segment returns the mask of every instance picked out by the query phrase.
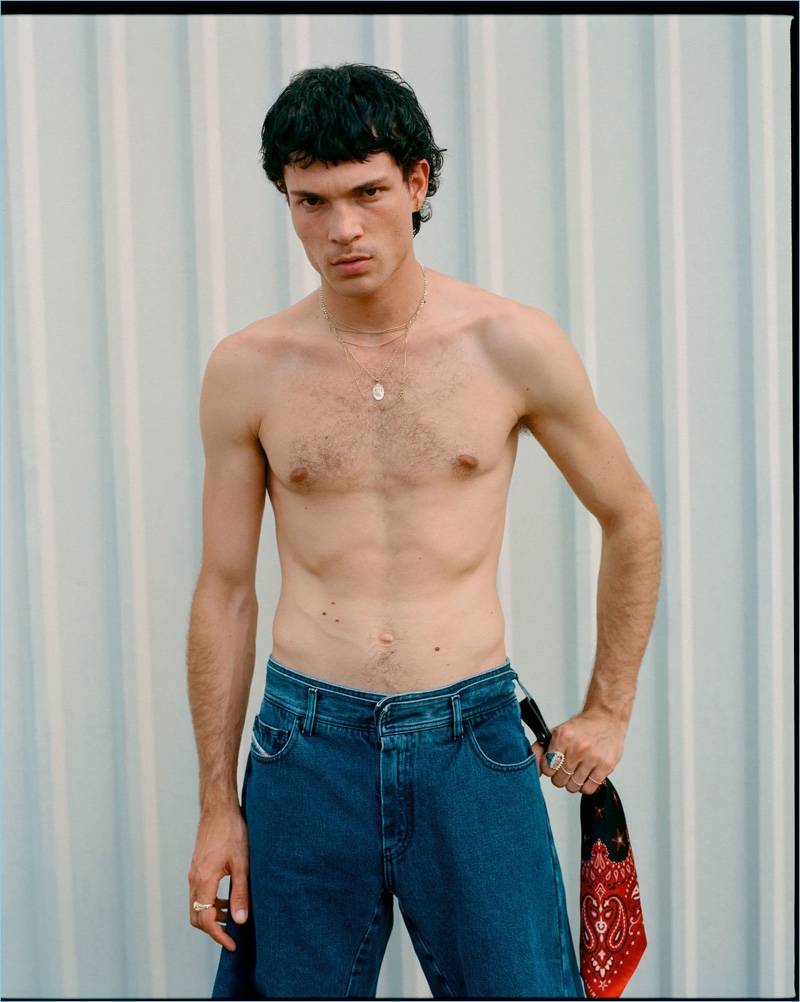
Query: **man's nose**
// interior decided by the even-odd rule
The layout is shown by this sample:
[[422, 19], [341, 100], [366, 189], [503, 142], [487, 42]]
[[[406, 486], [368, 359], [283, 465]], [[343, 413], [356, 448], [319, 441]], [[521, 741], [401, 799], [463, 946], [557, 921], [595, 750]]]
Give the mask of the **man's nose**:
[[329, 217], [329, 238], [334, 242], [341, 244], [348, 244], [363, 234], [359, 213], [357, 207], [346, 203], [332, 206], [332, 210]]

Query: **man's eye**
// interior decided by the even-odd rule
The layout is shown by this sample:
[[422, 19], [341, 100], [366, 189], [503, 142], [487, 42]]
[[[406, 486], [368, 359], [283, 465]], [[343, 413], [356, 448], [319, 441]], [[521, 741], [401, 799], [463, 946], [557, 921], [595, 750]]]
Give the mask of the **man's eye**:
[[300, 204], [308, 207], [314, 207], [318, 205], [320, 200], [316, 197], [310, 197], [305, 198], [301, 200]]
[[379, 192], [380, 188], [369, 188], [363, 190], [363, 194], [369, 198], [375, 197]]

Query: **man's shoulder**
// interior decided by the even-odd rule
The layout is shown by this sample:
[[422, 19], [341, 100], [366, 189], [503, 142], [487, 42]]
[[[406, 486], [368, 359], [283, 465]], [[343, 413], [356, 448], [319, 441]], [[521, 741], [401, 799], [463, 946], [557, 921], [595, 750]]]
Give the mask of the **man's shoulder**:
[[546, 311], [465, 283], [453, 281], [443, 284], [449, 307], [456, 318], [456, 331], [467, 335], [489, 369], [494, 372], [518, 401], [521, 415], [539, 414], [569, 407], [571, 398], [585, 386], [585, 375], [581, 362], [569, 338], [556, 321]]
[[529, 305], [448, 276], [442, 276], [442, 291], [447, 309], [459, 326], [463, 325], [478, 338], [485, 349], [492, 354], [499, 354], [546, 350], [567, 337], [554, 319], [541, 308]]
[[311, 297], [307, 298], [273, 315], [255, 320], [243, 328], [222, 338], [214, 348], [208, 362], [208, 370], [233, 371], [240, 369], [250, 371], [256, 366], [269, 365], [294, 348], [308, 320], [308, 301]]

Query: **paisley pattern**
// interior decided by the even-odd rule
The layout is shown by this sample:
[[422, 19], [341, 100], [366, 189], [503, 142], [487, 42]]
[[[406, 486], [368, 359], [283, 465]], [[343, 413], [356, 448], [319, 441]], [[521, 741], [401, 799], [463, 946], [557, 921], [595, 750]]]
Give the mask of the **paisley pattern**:
[[[636, 967], [646, 947], [646, 942], [636, 869], [627, 831], [617, 828], [611, 852], [603, 839], [597, 838], [591, 846], [588, 857], [584, 851], [581, 866], [581, 938], [580, 945], [581, 973], [587, 996], [591, 998], [618, 998]], [[612, 805], [619, 804], [618, 797], [612, 796]], [[614, 858], [624, 853], [623, 859]]]
[[[580, 797], [581, 847], [581, 896], [580, 971], [587, 998], [619, 998], [635, 969], [647, 945], [643, 922], [637, 875], [622, 803], [612, 782], [607, 778], [593, 794], [585, 794]], [[552, 735], [535, 701], [526, 691], [526, 698], [520, 702], [520, 714], [547, 751]], [[548, 762], [553, 768], [552, 758], [561, 753], [548, 753]]]

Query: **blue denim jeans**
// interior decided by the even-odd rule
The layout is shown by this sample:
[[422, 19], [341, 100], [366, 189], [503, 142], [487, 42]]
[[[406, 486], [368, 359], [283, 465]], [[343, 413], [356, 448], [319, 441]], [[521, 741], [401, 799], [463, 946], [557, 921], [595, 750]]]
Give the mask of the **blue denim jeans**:
[[434, 997], [584, 997], [569, 929], [562, 880], [533, 754], [521, 724], [512, 668], [509, 664], [436, 690], [389, 695], [358, 691], [302, 675], [269, 659], [264, 700], [254, 724], [242, 803], [250, 838], [250, 913], [245, 925], [227, 924], [238, 950], [222, 953], [214, 989], [215, 998], [373, 998], [392, 923], [394, 895]]

